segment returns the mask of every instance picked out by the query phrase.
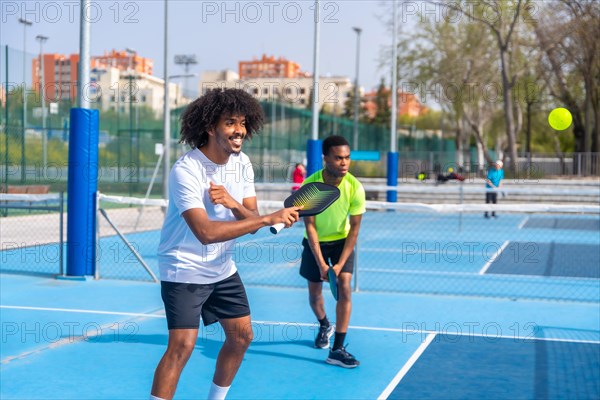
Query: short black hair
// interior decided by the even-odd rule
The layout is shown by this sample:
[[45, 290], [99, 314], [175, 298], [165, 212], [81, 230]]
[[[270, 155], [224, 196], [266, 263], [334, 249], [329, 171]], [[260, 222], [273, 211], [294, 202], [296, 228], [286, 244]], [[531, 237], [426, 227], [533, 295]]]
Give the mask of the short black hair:
[[248, 93], [240, 89], [230, 89], [219, 88], [210, 90], [205, 94], [189, 104], [182, 114], [181, 119], [180, 143], [184, 143], [189, 145], [193, 148], [199, 148], [205, 145], [208, 141], [208, 131], [217, 125], [221, 117], [225, 115], [229, 116], [240, 115], [245, 116], [246, 138], [251, 139], [253, 134], [257, 134], [259, 130], [263, 128], [265, 117], [259, 102]]
[[322, 148], [322, 152], [324, 156], [328, 155], [331, 147], [340, 146], [348, 146], [349, 148], [349, 142], [342, 136], [337, 135], [333, 135], [328, 137], [323, 141]]

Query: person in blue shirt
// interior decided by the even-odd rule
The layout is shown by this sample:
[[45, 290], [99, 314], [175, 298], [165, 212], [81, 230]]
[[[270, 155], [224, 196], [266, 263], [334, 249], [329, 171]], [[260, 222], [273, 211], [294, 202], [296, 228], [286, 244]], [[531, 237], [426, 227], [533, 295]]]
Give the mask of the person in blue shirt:
[[[503, 164], [502, 160], [497, 160], [488, 170], [487, 175], [485, 180], [488, 191], [486, 193], [486, 204], [490, 203], [497, 204], [497, 196], [498, 192], [495, 190], [501, 187], [502, 183], [502, 179], [504, 179]], [[495, 211], [491, 211], [491, 216], [495, 218], [496, 216]], [[485, 218], [490, 218], [487, 210], [484, 215]]]

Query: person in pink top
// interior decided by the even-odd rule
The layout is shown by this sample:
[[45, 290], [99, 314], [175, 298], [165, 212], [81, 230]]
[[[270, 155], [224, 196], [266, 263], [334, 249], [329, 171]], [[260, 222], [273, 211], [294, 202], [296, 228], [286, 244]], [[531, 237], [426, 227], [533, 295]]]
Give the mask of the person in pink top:
[[294, 192], [298, 190], [303, 182], [306, 176], [306, 170], [303, 164], [301, 163], [297, 163], [294, 170], [292, 174], [292, 182], [293, 180], [292, 192]]

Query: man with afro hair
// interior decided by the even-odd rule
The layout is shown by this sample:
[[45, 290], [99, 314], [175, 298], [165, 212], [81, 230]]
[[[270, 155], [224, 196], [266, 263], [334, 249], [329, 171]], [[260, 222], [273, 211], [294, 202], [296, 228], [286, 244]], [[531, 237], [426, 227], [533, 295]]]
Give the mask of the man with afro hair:
[[208, 394], [208, 399], [224, 399], [253, 338], [249, 305], [245, 290], [232, 257], [236, 238], [256, 231], [262, 227], [283, 223], [288, 228], [299, 219], [297, 207], [286, 208], [265, 216], [259, 216], [254, 185], [254, 172], [249, 158], [241, 151], [243, 143], [262, 128], [264, 117], [260, 104], [245, 91], [237, 89], [213, 89], [191, 103], [181, 115], [181, 142], [189, 145], [192, 149], [175, 162], [169, 177], [169, 205], [162, 230], [158, 253], [162, 298], [164, 303], [169, 333], [167, 348], [156, 369], [150, 399], [170, 399], [174, 396], [179, 377], [193, 350], [198, 336], [200, 317], [206, 326], [219, 321], [225, 334], [225, 340], [219, 353], [211, 387]]

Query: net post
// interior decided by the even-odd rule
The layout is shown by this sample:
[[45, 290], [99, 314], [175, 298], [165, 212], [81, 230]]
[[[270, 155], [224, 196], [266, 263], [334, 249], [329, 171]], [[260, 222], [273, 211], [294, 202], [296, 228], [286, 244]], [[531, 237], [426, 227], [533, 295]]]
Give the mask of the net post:
[[99, 127], [99, 110], [79, 108], [72, 108], [70, 114], [69, 157], [68, 181], [67, 226], [67, 263], [66, 274], [68, 278], [85, 280], [85, 276], [94, 275], [96, 261], [95, 224], [95, 208], [98, 179], [98, 149]]

